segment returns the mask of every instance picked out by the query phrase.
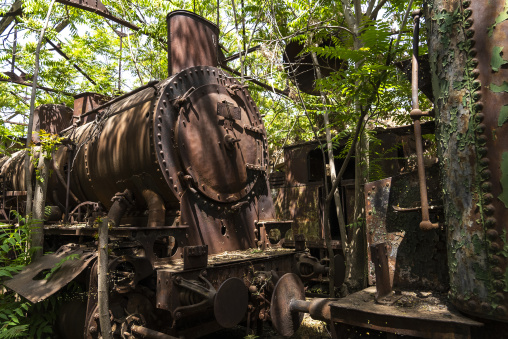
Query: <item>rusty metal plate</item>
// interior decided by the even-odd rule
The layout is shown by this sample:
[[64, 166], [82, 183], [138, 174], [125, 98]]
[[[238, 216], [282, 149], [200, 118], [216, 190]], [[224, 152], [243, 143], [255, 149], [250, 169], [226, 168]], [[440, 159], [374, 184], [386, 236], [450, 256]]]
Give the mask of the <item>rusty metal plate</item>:
[[291, 308], [290, 305], [292, 300], [305, 300], [305, 295], [303, 283], [297, 275], [292, 273], [287, 273], [279, 279], [274, 289], [271, 300], [271, 306], [270, 313], [272, 324], [280, 335], [291, 337], [299, 327], [303, 319], [304, 314], [300, 312], [291, 312]]
[[167, 20], [169, 49], [168, 54], [168, 74], [172, 75], [186, 68], [194, 66], [205, 65], [217, 67], [218, 63], [218, 40], [219, 30], [217, 26], [211, 22], [191, 12], [181, 10], [168, 13]]
[[[405, 174], [365, 184], [367, 239], [369, 246], [385, 242], [387, 247], [390, 281], [394, 289], [419, 288], [434, 290], [447, 290], [449, 280], [447, 263], [446, 242], [446, 232], [442, 229], [425, 232], [418, 229], [421, 219], [419, 189], [417, 172]], [[426, 169], [429, 192], [429, 202], [432, 221], [442, 220], [442, 193], [439, 188], [439, 169], [436, 165]], [[376, 280], [374, 266], [369, 252], [369, 284], [374, 284]]]
[[[47, 298], [55, 293], [65, 286], [84, 270], [98, 254], [91, 248], [79, 248], [69, 245], [64, 245], [58, 251], [53, 254], [45, 255], [29, 265], [20, 273], [5, 282], [5, 286], [13, 290], [33, 303], [36, 303]], [[57, 265], [62, 265], [47, 279], [43, 278]], [[80, 259], [66, 259], [71, 255], [78, 255]]]
[[[238, 167], [242, 161], [236, 158], [240, 152], [260, 168], [265, 168], [268, 163], [268, 150], [266, 134], [258, 109], [248, 91], [240, 86], [236, 80], [217, 68], [209, 66], [188, 68], [161, 83], [161, 95], [151, 118], [153, 125], [153, 136], [152, 143], [161, 172], [173, 194], [179, 198], [188, 187], [202, 192], [210, 187], [208, 182], [198, 182], [199, 178], [212, 178], [211, 182], [216, 184], [226, 176], [230, 176], [227, 180], [238, 183], [242, 178], [234, 177], [239, 169], [241, 177], [246, 174]], [[225, 119], [216, 113], [217, 103], [225, 100], [241, 109], [241, 120]], [[263, 171], [246, 168], [248, 185], [236, 193], [236, 198], [245, 194], [244, 190], [255, 181]], [[181, 157], [190, 158], [186, 146], [196, 147], [194, 157], [186, 162]], [[225, 151], [225, 135], [230, 135], [229, 144], [238, 148]], [[181, 135], [186, 135], [190, 143], [182, 148]], [[208, 191], [208, 197], [218, 201], [217, 195], [222, 193]], [[208, 94], [203, 98], [199, 99], [200, 87]], [[228, 202], [228, 195], [222, 194], [220, 202]], [[180, 180], [182, 174], [193, 176], [184, 180]], [[183, 128], [198, 133], [194, 136], [189, 132], [182, 131]], [[218, 87], [220, 92], [213, 92], [212, 85]], [[174, 103], [185, 97], [182, 105]], [[227, 121], [231, 123], [230, 129], [223, 125]], [[251, 133], [249, 128], [256, 129], [260, 133]], [[245, 152], [257, 155], [252, 159]], [[240, 141], [236, 142], [235, 135], [239, 135]], [[198, 104], [198, 110], [194, 109], [194, 104]], [[234, 194], [231, 199], [236, 199]], [[255, 149], [252, 148], [255, 141]]]
[[43, 130], [47, 133], [56, 134], [72, 124], [72, 119], [73, 111], [64, 105], [58, 104], [45, 104], [36, 108], [34, 113], [32, 141], [36, 143], [40, 142], [39, 131]]
[[241, 118], [241, 109], [234, 104], [226, 101], [221, 102], [217, 102], [217, 114], [227, 119], [240, 120]]
[[261, 142], [254, 133], [246, 133], [243, 124], [250, 124], [247, 114], [243, 113], [235, 122], [230, 130], [224, 127], [225, 120], [216, 114], [215, 108], [219, 104], [236, 107], [239, 111], [240, 109], [225, 87], [217, 85], [205, 85], [196, 89], [187, 99], [188, 104], [180, 111], [177, 135], [178, 145], [181, 155], [183, 166], [192, 178], [192, 184], [203, 194], [212, 199], [223, 202], [232, 202], [243, 198], [254, 186], [256, 178], [248, 173], [247, 164], [261, 164], [262, 150], [259, 146]]
[[247, 311], [249, 296], [248, 290], [242, 279], [234, 277], [228, 279], [223, 283], [221, 285], [217, 291], [214, 302], [214, 313], [216, 321], [224, 328], [230, 328], [238, 324], [244, 317]]

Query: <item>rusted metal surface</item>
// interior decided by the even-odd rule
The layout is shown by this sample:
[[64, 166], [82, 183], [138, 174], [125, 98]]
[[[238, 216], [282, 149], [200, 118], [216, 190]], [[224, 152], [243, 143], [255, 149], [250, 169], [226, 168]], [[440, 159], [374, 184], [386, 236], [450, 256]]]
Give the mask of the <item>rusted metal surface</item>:
[[388, 263], [388, 257], [387, 248], [385, 243], [381, 243], [377, 244], [370, 244], [370, 251], [373, 264], [375, 268], [376, 282], [376, 299], [377, 301], [381, 299], [390, 294], [392, 290], [391, 281]]
[[34, 112], [32, 141], [35, 143], [40, 143], [39, 131], [43, 130], [47, 133], [56, 134], [72, 124], [73, 110], [61, 104], [45, 104], [36, 108]]
[[[295, 83], [302, 92], [314, 95], [319, 95], [319, 91], [315, 90], [315, 84], [316, 78], [312, 58], [309, 52], [301, 54], [304, 49], [304, 45], [299, 41], [292, 41], [287, 44], [283, 58], [286, 70], [290, 79]], [[340, 59], [332, 58], [331, 59], [318, 56], [317, 59], [320, 66], [321, 74], [325, 77], [329, 76], [332, 72], [337, 71], [345, 67], [346, 63]], [[319, 47], [330, 46], [333, 44], [331, 40], [327, 40], [319, 45]]]
[[215, 24], [191, 12], [185, 11], [174, 11], [167, 15], [168, 39], [169, 45], [168, 74], [172, 75], [192, 66], [206, 65], [216, 67], [218, 66], [218, 41], [219, 29]]
[[80, 123], [84, 124], [95, 119], [96, 115], [95, 114], [84, 116], [81, 118], [79, 117], [95, 109], [109, 100], [109, 98], [97, 93], [89, 92], [85, 92], [74, 96], [74, 119], [80, 119]]
[[483, 317], [508, 321], [508, 288], [506, 250], [506, 237], [508, 213], [508, 152], [508, 126], [506, 119], [508, 96], [506, 85], [508, 74], [506, 51], [508, 44], [508, 22], [506, 18], [506, 2], [501, 0], [454, 2], [435, 0], [429, 3], [426, 14], [429, 25], [429, 49], [434, 83], [439, 85], [434, 88], [438, 126], [438, 151], [442, 160], [444, 204], [448, 234], [448, 246], [451, 288], [450, 295], [455, 305], [465, 312]]
[[425, 300], [417, 297], [407, 296], [408, 304], [386, 305], [380, 305], [375, 302], [376, 287], [371, 287], [330, 303], [331, 318], [334, 323], [346, 324], [386, 332], [423, 338], [462, 339], [471, 339], [472, 330], [482, 326], [482, 323], [469, 319], [447, 305], [445, 296], [438, 300], [434, 299], [426, 304]]
[[[448, 270], [446, 254], [446, 240], [445, 231], [441, 229], [425, 232], [419, 229], [420, 217], [419, 211], [420, 201], [417, 172], [405, 174], [365, 184], [367, 241], [369, 246], [380, 243], [386, 243], [387, 247], [390, 281], [394, 289], [419, 288], [444, 291], [448, 289]], [[436, 165], [427, 169], [430, 204], [435, 208], [430, 209], [433, 220], [442, 220], [442, 209], [438, 208], [442, 205], [438, 169]], [[376, 281], [372, 259], [369, 252], [369, 284], [373, 285]], [[409, 209], [401, 213], [398, 209]]]
[[289, 273], [282, 276], [277, 283], [273, 292], [271, 302], [271, 307], [270, 314], [273, 326], [274, 326], [278, 333], [284, 336], [291, 336], [299, 327], [303, 319], [304, 314], [297, 311], [292, 311], [291, 306], [291, 302], [297, 300], [305, 300], [305, 294], [303, 284], [296, 274]]
[[[91, 248], [82, 248], [75, 246], [62, 246], [55, 254], [46, 255], [27, 266], [23, 271], [3, 284], [13, 290], [33, 303], [41, 301], [52, 295], [65, 286], [84, 270], [97, 255]], [[67, 260], [64, 259], [71, 255], [77, 255], [79, 258]], [[51, 273], [46, 280], [46, 277], [57, 265], [61, 265], [57, 270]]]

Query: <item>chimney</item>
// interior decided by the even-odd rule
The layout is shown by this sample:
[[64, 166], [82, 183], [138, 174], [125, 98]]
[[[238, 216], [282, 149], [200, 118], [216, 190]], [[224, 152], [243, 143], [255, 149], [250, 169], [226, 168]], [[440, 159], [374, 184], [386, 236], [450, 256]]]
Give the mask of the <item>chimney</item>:
[[169, 13], [167, 17], [168, 37], [168, 76], [172, 75], [192, 66], [218, 66], [218, 44], [219, 28], [213, 23], [200, 16], [188, 11], [179, 10]]

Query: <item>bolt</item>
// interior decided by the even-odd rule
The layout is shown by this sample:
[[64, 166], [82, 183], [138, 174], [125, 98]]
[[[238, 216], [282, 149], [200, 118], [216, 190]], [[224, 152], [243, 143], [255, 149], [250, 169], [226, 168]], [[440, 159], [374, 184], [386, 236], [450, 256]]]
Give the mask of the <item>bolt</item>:
[[175, 317], [176, 320], [180, 319], [182, 316], [181, 312], [176, 312], [174, 317]]
[[89, 328], [89, 332], [92, 333], [96, 333], [97, 331], [97, 327], [95, 326], [90, 326]]

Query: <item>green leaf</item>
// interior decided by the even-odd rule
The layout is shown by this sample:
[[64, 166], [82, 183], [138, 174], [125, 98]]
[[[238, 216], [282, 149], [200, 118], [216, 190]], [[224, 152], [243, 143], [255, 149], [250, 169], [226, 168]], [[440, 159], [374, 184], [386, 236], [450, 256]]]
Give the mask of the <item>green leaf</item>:
[[491, 67], [494, 72], [498, 72], [500, 67], [508, 63], [508, 61], [504, 59], [502, 55], [503, 47], [498, 46], [494, 46], [493, 48], [491, 62]]
[[501, 109], [499, 115], [498, 122], [498, 126], [500, 127], [505, 123], [508, 121], [508, 105], [504, 105]]
[[490, 90], [496, 93], [507, 92], [508, 92], [508, 82], [504, 81], [502, 85], [500, 86], [496, 85], [492, 83], [491, 82], [490, 89]]

